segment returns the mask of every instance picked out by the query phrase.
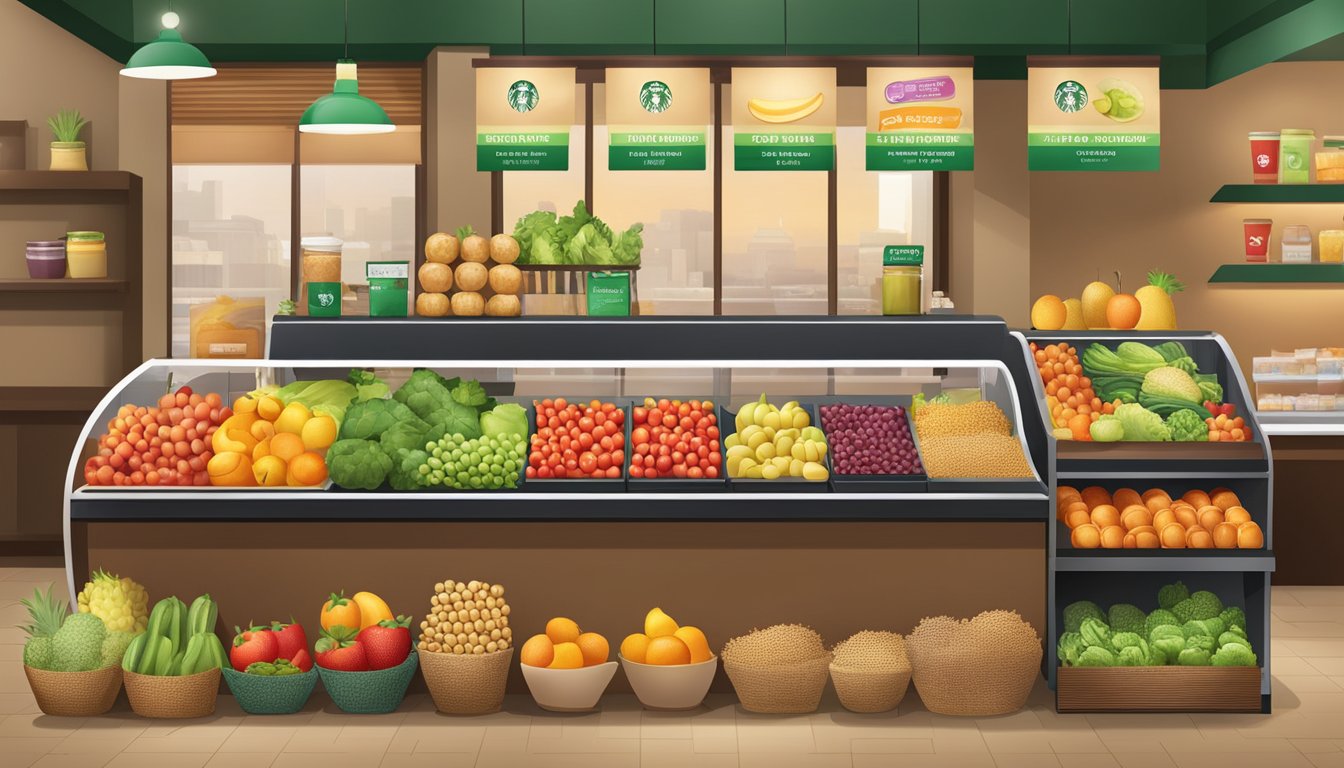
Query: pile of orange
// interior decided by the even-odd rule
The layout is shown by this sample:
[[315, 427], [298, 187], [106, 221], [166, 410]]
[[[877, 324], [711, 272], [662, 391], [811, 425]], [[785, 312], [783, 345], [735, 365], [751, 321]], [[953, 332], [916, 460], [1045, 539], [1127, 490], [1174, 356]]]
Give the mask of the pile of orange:
[[624, 639], [620, 648], [620, 655], [631, 662], [653, 665], [679, 665], [704, 662], [714, 658], [706, 637], [701, 630], [693, 626], [680, 626], [660, 608], [655, 607], [646, 614], [643, 633], [634, 633]]
[[1130, 488], [1118, 488], [1114, 494], [1095, 486], [1078, 490], [1068, 485], [1057, 488], [1057, 518], [1071, 529], [1071, 546], [1079, 549], [1102, 548], [1233, 548], [1257, 549], [1265, 547], [1263, 532], [1234, 492], [1226, 488], [1216, 488], [1209, 492], [1191, 490], [1175, 500], [1162, 489], [1152, 488], [1141, 494]]
[[610, 646], [604, 636], [593, 632], [584, 633], [575, 621], [562, 617], [556, 617], [547, 622], [545, 633], [532, 636], [523, 645], [520, 651], [520, 662], [525, 665], [555, 669], [575, 669], [599, 665], [607, 661]]
[[1072, 440], [1090, 441], [1090, 425], [1104, 414], [1112, 414], [1117, 404], [1102, 402], [1093, 389], [1091, 380], [1085, 376], [1076, 348], [1065, 343], [1051, 344], [1041, 348], [1033, 341], [1030, 347], [1045, 389], [1053, 427], [1069, 430]]

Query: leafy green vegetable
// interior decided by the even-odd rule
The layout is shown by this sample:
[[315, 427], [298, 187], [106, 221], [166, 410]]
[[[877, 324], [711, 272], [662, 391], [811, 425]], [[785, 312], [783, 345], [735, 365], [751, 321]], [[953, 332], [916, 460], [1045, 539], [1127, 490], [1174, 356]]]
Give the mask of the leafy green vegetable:
[[557, 217], [555, 213], [547, 211], [535, 211], [520, 218], [515, 225], [514, 236], [520, 247], [520, 264], [578, 265], [633, 265], [639, 263], [642, 249], [642, 224], [636, 223], [622, 233], [616, 233], [605, 223], [591, 214], [584, 200], [576, 202], [571, 215]]
[[1181, 651], [1177, 657], [1176, 663], [1183, 666], [1208, 666], [1211, 658], [1211, 651], [1201, 648], [1188, 648]]
[[1061, 635], [1057, 645], [1057, 654], [1062, 664], [1066, 666], [1076, 666], [1079, 657], [1086, 647], [1079, 632], [1066, 632]]
[[363, 369], [353, 368], [347, 376], [347, 381], [355, 387], [354, 402], [362, 402], [374, 399], [385, 399], [391, 396], [390, 389], [387, 384], [371, 372]]
[[1163, 356], [1166, 364], [1192, 374], [1196, 373], [1198, 369], [1194, 361], [1190, 356], [1184, 345], [1176, 341], [1169, 341], [1155, 346], [1154, 350]]
[[429, 424], [422, 420], [404, 404], [395, 400], [376, 399], [350, 405], [342, 424], [339, 436], [343, 439], [377, 439], [387, 430], [399, 423], [405, 423], [422, 432], [429, 428]]
[[395, 459], [399, 450], [403, 449], [410, 450], [423, 449], [425, 445], [425, 434], [429, 427], [416, 418], [414, 421], [401, 421], [383, 431], [379, 438], [380, 447], [391, 458]]
[[1217, 639], [1217, 644], [1220, 648], [1230, 643], [1237, 643], [1249, 646], [1249, 641], [1244, 632], [1239, 629], [1234, 627], [1233, 629], [1223, 632]]
[[427, 461], [428, 455], [425, 451], [420, 449], [412, 450], [402, 448], [397, 450], [395, 455], [391, 457], [392, 467], [388, 474], [388, 482], [394, 490], [403, 491], [410, 491], [426, 487], [419, 469]]
[[1093, 618], [1088, 618], [1083, 620], [1079, 630], [1084, 642], [1090, 646], [1109, 646], [1111, 642], [1111, 630], [1103, 621]]
[[479, 409], [487, 410], [494, 407], [495, 403], [489, 396], [484, 388], [477, 380], [467, 380], [459, 383], [450, 390], [450, 396], [460, 404]]
[[1137, 367], [1138, 366], [1149, 365], [1150, 369], [1167, 365], [1166, 358], [1158, 351], [1152, 347], [1138, 342], [1127, 341], [1117, 345], [1116, 354], [1118, 358]]
[[1147, 372], [1144, 377], [1141, 393], [1163, 398], [1197, 404], [1201, 402], [1203, 394], [1191, 375], [1180, 369], [1168, 366], [1163, 366]]
[[1216, 642], [1214, 638], [1206, 635], [1194, 635], [1186, 637], [1186, 646], [1187, 650], [1192, 649], [1202, 650], [1211, 653], [1216, 649]]
[[1223, 605], [1220, 599], [1212, 593], [1207, 591], [1197, 591], [1187, 599], [1170, 608], [1175, 616], [1184, 623], [1194, 619], [1210, 619], [1219, 615], [1223, 609]]
[[1216, 374], [1212, 374], [1196, 373], [1194, 378], [1201, 391], [1203, 399], [1211, 402], [1215, 404], [1221, 404], [1224, 394], [1224, 390], [1219, 382]]
[[491, 410], [480, 415], [480, 427], [483, 435], [489, 437], [512, 434], [528, 435], [528, 427], [527, 412], [522, 406], [512, 403], [504, 403], [496, 406]]
[[426, 369], [416, 369], [409, 378], [393, 395], [394, 400], [405, 405], [417, 416], [426, 422], [435, 423], [430, 414], [452, 401], [449, 389], [461, 382], [457, 380], [447, 380], [432, 370]]
[[1123, 440], [1124, 436], [1123, 426], [1112, 414], [1106, 414], [1090, 425], [1089, 430], [1092, 440], [1096, 442], [1113, 442]]
[[1246, 627], [1246, 614], [1242, 608], [1235, 606], [1228, 606], [1218, 616], [1223, 620], [1224, 624], [1230, 628], [1237, 627], [1244, 631]]
[[1151, 637], [1152, 631], [1159, 626], [1169, 625], [1179, 627], [1181, 623], [1176, 620], [1175, 615], [1168, 610], [1159, 607], [1149, 614], [1145, 621], [1145, 635]]
[[1144, 632], [1146, 616], [1142, 610], [1131, 604], [1117, 604], [1110, 607], [1108, 615], [1108, 623], [1115, 632], [1124, 634]]
[[1066, 632], [1078, 632], [1084, 620], [1090, 618], [1105, 621], [1105, 615], [1097, 605], [1090, 601], [1078, 601], [1065, 606], [1063, 613], [1064, 628]]
[[1180, 627], [1169, 625], [1161, 625], [1153, 628], [1149, 635], [1150, 648], [1162, 653], [1166, 663], [1175, 663], [1180, 654], [1186, 648], [1186, 640]]
[[1083, 667], [1111, 667], [1116, 666], [1116, 655], [1105, 647], [1093, 645], [1086, 648], [1079, 656], [1076, 666]]
[[1198, 636], [1219, 637], [1225, 630], [1225, 626], [1219, 618], [1215, 617], [1208, 619], [1196, 619], [1185, 622], [1182, 626], [1182, 630], [1187, 638]]
[[1208, 438], [1208, 426], [1194, 409], [1185, 408], [1176, 411], [1166, 418], [1165, 424], [1170, 431], [1174, 442], [1206, 442]]
[[1252, 667], [1257, 666], [1257, 657], [1248, 645], [1237, 643], [1229, 643], [1219, 648], [1213, 655], [1210, 661], [1212, 666], [1241, 666]]
[[1166, 585], [1159, 589], [1158, 596], [1158, 601], [1161, 608], [1169, 610], [1178, 603], [1190, 597], [1189, 589], [1181, 582], [1178, 581], [1172, 584]]
[[1119, 405], [1115, 410], [1114, 416], [1123, 425], [1125, 441], [1167, 442], [1171, 440], [1170, 432], [1163, 422], [1160, 416], [1146, 409], [1141, 405], [1133, 403]]
[[326, 456], [330, 477], [333, 483], [343, 488], [350, 489], [376, 490], [383, 484], [392, 466], [392, 461], [381, 448], [379, 444], [371, 440], [355, 439], [342, 439], [331, 445]]

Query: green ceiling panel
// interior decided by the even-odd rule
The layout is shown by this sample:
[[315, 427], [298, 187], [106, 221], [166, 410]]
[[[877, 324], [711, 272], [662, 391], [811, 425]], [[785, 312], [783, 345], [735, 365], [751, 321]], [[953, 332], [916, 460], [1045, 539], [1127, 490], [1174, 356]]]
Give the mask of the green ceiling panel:
[[972, 54], [1007, 56], [1025, 54], [1062, 54], [1068, 52], [1069, 24], [1068, 0], [1015, 0], [1008, 2], [1001, 0], [919, 0], [919, 36], [921, 53]]
[[918, 0], [787, 0], [787, 53], [799, 55], [904, 55], [918, 53]]
[[1325, 41], [1344, 33], [1344, 0], [1313, 0], [1297, 8], [1211, 50], [1208, 56], [1207, 84], [1213, 85]]
[[528, 54], [587, 55], [646, 54], [654, 51], [654, 0], [534, 0], [524, 6], [524, 46]]
[[1186, 55], [1203, 53], [1206, 39], [1206, 0], [1127, 0], [1123, 4], [1110, 0], [1072, 0], [1070, 8], [1070, 44], [1073, 53], [1177, 54]]
[[719, 54], [756, 55], [781, 54], [785, 52], [786, 0], [665, 0], [655, 7], [655, 38], [658, 54]]
[[133, 0], [66, 0], [67, 5], [85, 15], [111, 33], [124, 40], [130, 40], [132, 36]]
[[1235, 37], [1305, 4], [1311, 0], [1206, 0], [1207, 40], [1216, 44], [1220, 36], [1227, 34]]

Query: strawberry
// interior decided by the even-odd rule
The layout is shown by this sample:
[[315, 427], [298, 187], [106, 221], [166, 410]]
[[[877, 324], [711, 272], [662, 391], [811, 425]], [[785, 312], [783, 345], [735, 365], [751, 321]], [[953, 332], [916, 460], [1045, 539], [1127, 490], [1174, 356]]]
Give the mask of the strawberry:
[[271, 624], [270, 629], [274, 634], [278, 642], [278, 658], [288, 659], [293, 662], [300, 651], [306, 651], [308, 645], [305, 632], [302, 626], [294, 623], [292, 619], [288, 625], [277, 621]]
[[279, 645], [275, 635], [269, 628], [255, 627], [245, 630], [235, 626], [236, 635], [230, 648], [230, 662], [234, 669], [241, 672], [245, 671], [250, 664], [257, 662], [273, 662], [277, 658]]
[[313, 661], [307, 649], [300, 648], [290, 660], [292, 664], [303, 672], [307, 672], [311, 670], [313, 665]]
[[342, 626], [335, 626], [323, 632], [315, 647], [317, 664], [324, 668], [340, 671], [368, 671], [370, 668], [364, 645], [355, 639], [355, 630]]
[[411, 649], [410, 616], [399, 616], [395, 619], [384, 620], [360, 631], [357, 639], [365, 648], [369, 664], [369, 669], [376, 670], [391, 668], [399, 665], [407, 659]]

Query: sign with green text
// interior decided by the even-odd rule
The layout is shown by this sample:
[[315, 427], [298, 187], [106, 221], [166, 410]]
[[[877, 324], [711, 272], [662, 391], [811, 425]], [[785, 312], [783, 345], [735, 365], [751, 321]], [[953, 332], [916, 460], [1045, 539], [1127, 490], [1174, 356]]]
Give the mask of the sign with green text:
[[706, 129], [710, 122], [711, 89], [708, 68], [611, 68], [606, 70], [606, 121], [609, 133], [608, 169], [613, 171], [630, 170], [706, 170]]
[[732, 120], [734, 128], [734, 169], [740, 171], [829, 171], [835, 168], [836, 84], [835, 70], [831, 68], [736, 68], [732, 68]]
[[974, 165], [973, 104], [973, 67], [870, 67], [867, 71], [867, 108], [866, 169], [870, 171], [899, 171], [922, 170], [939, 171], [972, 170]]
[[476, 70], [477, 171], [568, 170], [570, 127], [575, 117], [575, 68], [497, 68], [483, 67]]
[[1028, 168], [1034, 171], [1158, 171], [1160, 166], [1160, 108], [1159, 69], [1155, 66], [1078, 66], [1066, 59], [1032, 58], [1028, 65]]

